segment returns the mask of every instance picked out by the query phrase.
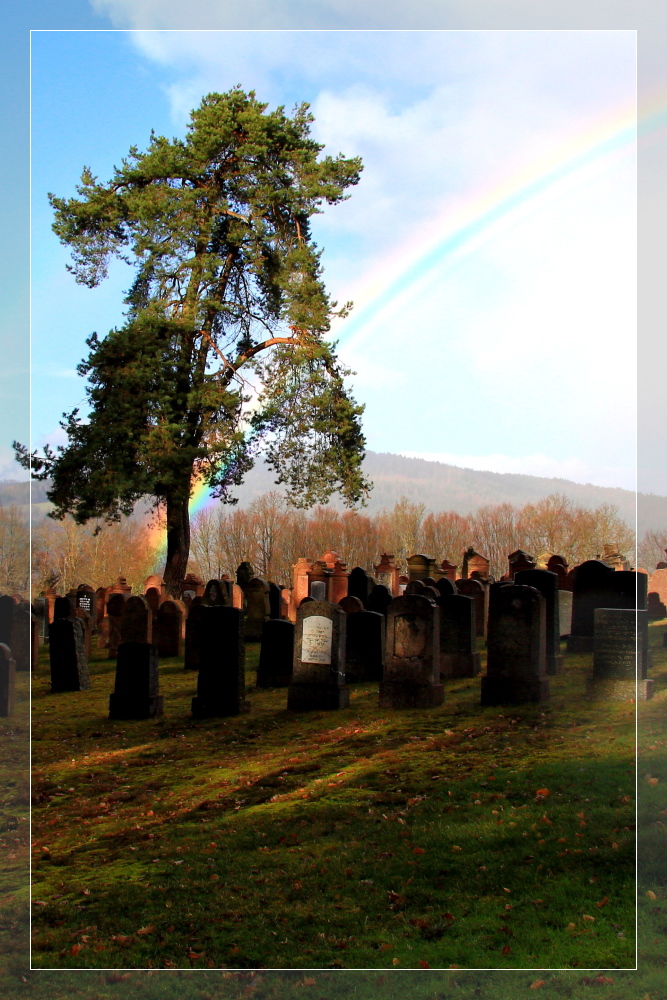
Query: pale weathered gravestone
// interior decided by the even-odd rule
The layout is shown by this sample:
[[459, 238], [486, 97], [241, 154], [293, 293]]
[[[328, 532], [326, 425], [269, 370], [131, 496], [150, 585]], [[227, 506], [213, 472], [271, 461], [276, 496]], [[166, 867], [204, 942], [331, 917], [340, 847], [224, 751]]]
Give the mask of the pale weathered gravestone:
[[595, 608], [606, 607], [609, 599], [608, 577], [616, 572], [600, 560], [588, 560], [576, 567], [573, 576], [573, 602], [570, 634], [567, 639], [567, 651], [571, 653], [590, 652], [593, 648], [593, 628]]
[[245, 641], [260, 641], [264, 623], [270, 619], [269, 585], [264, 579], [254, 578], [247, 583], [244, 589], [245, 601]]
[[495, 584], [491, 587], [487, 641], [487, 675], [482, 678], [481, 701], [483, 705], [517, 704], [546, 701], [549, 697], [549, 682], [546, 672], [546, 617], [545, 598], [535, 588], [508, 583], [504, 585]]
[[473, 598], [457, 593], [449, 593], [440, 597], [437, 603], [440, 610], [440, 671], [443, 678], [476, 677], [480, 671], [480, 655], [475, 648], [476, 635], [475, 620], [475, 604]]
[[647, 610], [595, 608], [594, 616], [593, 676], [587, 680], [587, 697], [594, 700], [630, 701], [651, 699], [653, 693], [653, 681], [647, 678], [649, 661], [648, 640], [648, 615]]
[[385, 638], [385, 620], [383, 615], [376, 612], [362, 610], [348, 615], [346, 625], [347, 636], [346, 641], [345, 675], [346, 683], [382, 681]]
[[159, 693], [159, 676], [157, 648], [152, 644], [144, 642], [127, 642], [119, 644], [118, 651], [114, 692], [110, 695], [109, 718], [126, 720], [151, 718], [163, 715], [163, 698]]
[[316, 601], [326, 602], [327, 590], [327, 585], [325, 581], [316, 579], [309, 582], [310, 590], [309, 599]]
[[202, 603], [206, 606], [230, 606], [227, 589], [223, 587], [222, 581], [216, 579], [212, 579], [207, 582], [202, 599]]
[[48, 639], [48, 629], [47, 608], [45, 598], [40, 596], [35, 598], [32, 603], [32, 613], [36, 619], [37, 637], [37, 641], [38, 645], [43, 645]]
[[180, 657], [182, 652], [183, 621], [185, 614], [185, 608], [182, 602], [174, 600], [164, 600], [159, 607], [156, 618], [154, 643], [158, 650], [158, 656], [162, 658]]
[[375, 583], [372, 577], [361, 567], [356, 567], [349, 573], [347, 594], [360, 600], [364, 608], [368, 608], [368, 602], [370, 595]]
[[487, 633], [487, 624], [489, 595], [488, 588], [480, 579], [459, 579], [456, 582], [457, 592], [474, 599], [475, 605], [475, 624], [477, 637], [484, 637]]
[[202, 626], [205, 608], [202, 597], [195, 597], [188, 608], [185, 625], [184, 670], [198, 670], [201, 662]]
[[545, 599], [546, 611], [546, 673], [553, 677], [564, 670], [563, 658], [560, 652], [560, 630], [558, 576], [551, 571], [540, 569], [529, 569], [516, 572], [514, 578], [515, 584], [530, 586], [540, 591]]
[[15, 663], [10, 650], [6, 644], [0, 642], [0, 717], [7, 717], [12, 715], [14, 711], [15, 699]]
[[153, 617], [149, 604], [144, 596], [129, 596], [124, 603], [121, 624], [121, 642], [126, 643], [130, 642], [139, 643], [152, 643]]
[[279, 619], [272, 619], [264, 623], [262, 634], [256, 684], [257, 688], [276, 687], [287, 687], [292, 681], [294, 650], [294, 635], [295, 627], [292, 622]]
[[107, 638], [109, 657], [114, 659], [117, 655], [118, 647], [122, 640], [121, 632], [123, 615], [123, 611], [128, 595], [123, 592], [117, 592], [109, 595], [106, 606]]
[[572, 607], [573, 596], [571, 591], [562, 588], [559, 581], [558, 597], [560, 634], [561, 638], [568, 636], [571, 631]]
[[349, 691], [345, 684], [345, 655], [347, 616], [339, 605], [327, 602], [304, 599], [298, 608], [294, 647], [293, 677], [288, 692], [287, 708], [296, 711], [319, 710], [334, 710], [349, 706]]
[[70, 601], [66, 598], [57, 598], [55, 603], [54, 620], [49, 626], [49, 648], [51, 683], [51, 692], [87, 690], [90, 686], [90, 681], [85, 646], [84, 626], [79, 618], [69, 616], [72, 611]]
[[436, 604], [420, 594], [411, 594], [395, 598], [389, 607], [387, 616], [385, 657], [383, 679], [380, 685], [379, 703], [381, 708], [427, 708], [442, 705], [444, 698], [444, 689], [440, 682], [440, 656], [439, 610]]
[[388, 608], [393, 598], [391, 591], [384, 584], [377, 584], [372, 590], [368, 602], [368, 610], [382, 614], [386, 618]]
[[192, 713], [195, 718], [208, 718], [234, 716], [251, 709], [245, 698], [245, 664], [244, 617], [240, 609], [221, 606], [209, 607], [202, 606], [200, 662], [196, 697], [192, 699]]

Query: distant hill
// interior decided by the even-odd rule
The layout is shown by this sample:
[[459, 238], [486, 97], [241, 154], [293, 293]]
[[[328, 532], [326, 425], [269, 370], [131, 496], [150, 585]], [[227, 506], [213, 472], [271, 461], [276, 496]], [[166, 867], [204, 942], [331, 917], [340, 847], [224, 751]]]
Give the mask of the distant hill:
[[[374, 485], [365, 511], [372, 514], [391, 507], [403, 496], [414, 502], [423, 503], [428, 511], [452, 510], [462, 514], [474, 513], [481, 506], [506, 502], [520, 506], [554, 493], [563, 494], [574, 503], [590, 508], [606, 503], [616, 506], [620, 515], [630, 527], [635, 527], [635, 505], [637, 505], [637, 529], [639, 539], [647, 529], [667, 530], [667, 497], [651, 494], [637, 494], [625, 489], [578, 484], [565, 479], [473, 470], [436, 462], [384, 453], [367, 452], [363, 469]], [[279, 490], [274, 481], [274, 475], [263, 462], [258, 462], [243, 484], [234, 491], [241, 507], [247, 507], [258, 496], [271, 490]], [[0, 506], [12, 503], [27, 507], [29, 483], [0, 481]], [[48, 505], [46, 498], [47, 483], [32, 483], [33, 515], [46, 512]], [[342, 509], [342, 500], [334, 499], [331, 505]]]

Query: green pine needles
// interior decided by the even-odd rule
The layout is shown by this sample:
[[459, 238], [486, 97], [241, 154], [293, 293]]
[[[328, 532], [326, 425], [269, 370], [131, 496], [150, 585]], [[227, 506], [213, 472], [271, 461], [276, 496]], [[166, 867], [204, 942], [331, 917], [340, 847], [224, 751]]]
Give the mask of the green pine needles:
[[363, 502], [369, 487], [361, 471], [365, 443], [360, 424], [361, 410], [344, 386], [348, 372], [335, 356], [335, 345], [324, 339], [333, 316], [345, 316], [351, 303], [338, 310], [323, 286], [320, 252], [311, 238], [309, 219], [325, 205], [347, 199], [346, 189], [357, 184], [362, 166], [359, 158], [320, 156], [323, 148], [310, 137], [312, 117], [304, 103], [290, 117], [237, 87], [224, 94], [209, 94], [192, 114], [185, 140], [152, 135], [146, 153], [133, 147], [105, 185], [84, 168], [76, 199], [48, 196], [55, 211], [54, 231], [72, 252], [71, 270], [77, 282], [94, 287], [106, 277], [109, 257], [118, 257], [134, 267], [134, 280], [126, 298], [126, 323], [100, 340], [95, 333], [87, 341], [90, 352], [78, 371], [88, 379], [89, 416], [84, 422], [76, 410], [63, 416], [69, 444], [39, 455], [16, 443], [17, 458], [39, 478], [50, 478], [55, 518], [71, 514], [79, 524], [100, 516], [112, 521], [131, 511], [138, 498], [149, 495], [166, 511], [168, 540], [165, 579], [172, 594], [185, 573], [189, 551], [188, 502], [195, 482], [203, 479], [221, 500], [230, 501], [229, 488], [239, 484], [262, 448], [294, 506], [308, 507], [339, 492], [349, 507]]

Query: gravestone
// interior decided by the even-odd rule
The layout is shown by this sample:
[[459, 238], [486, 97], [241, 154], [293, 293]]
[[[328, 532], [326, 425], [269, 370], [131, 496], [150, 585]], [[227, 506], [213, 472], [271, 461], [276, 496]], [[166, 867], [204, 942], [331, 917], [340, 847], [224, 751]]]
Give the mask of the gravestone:
[[348, 584], [348, 596], [358, 598], [361, 602], [364, 608], [367, 608], [370, 594], [375, 584], [372, 577], [361, 567], [356, 567], [349, 573]]
[[195, 598], [188, 609], [185, 625], [184, 670], [199, 670], [201, 659], [202, 625], [205, 609], [202, 598]]
[[484, 637], [487, 633], [487, 621], [489, 596], [487, 587], [480, 579], [460, 579], [456, 581], [457, 593], [473, 598], [475, 602], [475, 624], [477, 637]]
[[630, 610], [647, 610], [647, 597], [648, 577], [644, 574], [640, 574], [630, 571], [617, 570], [607, 576], [606, 580], [607, 600], [606, 607]]
[[648, 591], [657, 593], [661, 602], [667, 606], [667, 570], [661, 561], [648, 579]]
[[374, 567], [377, 584], [385, 587], [391, 596], [398, 596], [399, 578], [399, 570], [396, 564], [394, 555], [389, 553], [383, 553], [380, 558], [380, 563]]
[[32, 613], [36, 619], [37, 641], [38, 645], [43, 645], [48, 638], [48, 626], [46, 600], [41, 596], [35, 598], [32, 603]]
[[573, 596], [571, 591], [561, 588], [559, 583], [558, 597], [560, 630], [561, 638], [568, 636], [571, 631], [572, 607]]
[[[469, 547], [463, 554], [461, 579], [471, 579], [475, 573], [475, 578], [488, 581], [489, 577], [490, 560], [481, 554], [476, 552], [473, 547]], [[458, 580], [456, 582], [458, 587]]]
[[326, 581], [315, 579], [309, 582], [310, 590], [309, 599], [316, 601], [326, 601], [327, 591], [327, 586]]
[[236, 609], [243, 611], [245, 606], [245, 600], [243, 590], [240, 585], [232, 582], [231, 589], [231, 606]]
[[443, 576], [436, 582], [435, 586], [441, 596], [456, 595], [458, 592], [456, 585], [448, 576]]
[[588, 560], [576, 567], [573, 576], [573, 598], [571, 630], [567, 640], [567, 653], [591, 652], [593, 648], [593, 634], [594, 610], [598, 607], [606, 607], [609, 597], [607, 578], [616, 571], [599, 560]]
[[424, 584], [422, 580], [418, 579], [414, 579], [407, 583], [403, 591], [403, 595], [407, 596], [420, 595], [424, 592]]
[[435, 569], [436, 560], [422, 554], [416, 554], [411, 556], [407, 560], [408, 576], [410, 581], [423, 580], [428, 577], [432, 577]]
[[244, 619], [243, 612], [238, 609], [220, 606], [204, 607], [201, 625], [201, 647], [197, 694], [192, 701], [192, 713], [194, 718], [212, 718], [234, 716], [250, 710], [250, 704], [245, 698], [245, 664]]
[[260, 641], [264, 623], [270, 619], [269, 585], [266, 581], [258, 578], [254, 578], [247, 583], [244, 589], [245, 599], [245, 641]]
[[386, 632], [385, 658], [383, 679], [380, 685], [379, 702], [381, 708], [427, 708], [442, 705], [444, 698], [444, 689], [440, 682], [440, 658], [439, 610], [436, 604], [420, 594], [406, 594], [393, 600], [388, 610]]
[[281, 588], [281, 618], [284, 620], [291, 620], [292, 592], [289, 588]]
[[350, 595], [348, 595], [338, 602], [340, 607], [348, 614], [361, 613], [364, 609], [364, 605], [360, 598]]
[[206, 606], [229, 606], [227, 596], [227, 592], [219, 579], [210, 579], [206, 585], [202, 599], [202, 603]]
[[278, 585], [271, 581], [268, 582], [269, 592], [269, 614], [271, 619], [279, 620], [282, 616], [281, 611], [281, 589]]
[[558, 580], [559, 589], [569, 590], [570, 586], [568, 578], [568, 564], [563, 556], [555, 554], [549, 557], [546, 567], [549, 571], [556, 573]]
[[650, 699], [653, 694], [653, 681], [647, 678], [648, 664], [648, 613], [644, 610], [595, 608], [594, 616], [593, 676], [587, 682], [587, 698], [597, 700], [629, 701]]
[[312, 563], [304, 557], [300, 557], [297, 562], [293, 567], [293, 585], [291, 593], [289, 617], [291, 621], [296, 622], [297, 614], [297, 610], [303, 598], [309, 595], [309, 574], [312, 569]]
[[30, 661], [31, 609], [28, 601], [21, 600], [14, 603], [11, 627], [11, 634], [9, 646], [11, 650], [17, 672], [30, 671]]
[[660, 599], [658, 592], [650, 592], [647, 596], [647, 610], [649, 619], [654, 620], [661, 620], [667, 617], [667, 607]]
[[202, 597], [204, 593], [205, 588], [202, 580], [193, 573], [188, 573], [180, 585], [180, 598], [187, 609], [196, 597]]
[[298, 609], [294, 645], [293, 677], [288, 689], [287, 709], [299, 711], [318, 710], [334, 710], [349, 706], [349, 691], [345, 684], [345, 657], [347, 616], [340, 606], [326, 602], [304, 599]]
[[11, 649], [12, 627], [13, 621], [14, 609], [16, 602], [14, 598], [8, 595], [2, 595], [0, 598], [0, 642]]
[[346, 683], [382, 681], [385, 637], [385, 620], [383, 615], [372, 611], [363, 610], [349, 615], [346, 622], [346, 633], [345, 677]]
[[237, 568], [236, 573], [236, 583], [243, 591], [253, 578], [255, 578], [255, 575], [253, 567], [251, 563], [247, 561], [243, 561]]
[[[328, 581], [329, 586], [328, 599], [329, 603], [337, 603], [348, 594], [349, 574], [346, 569], [346, 565], [337, 559], [334, 564], [331, 574]], [[375, 581], [370, 578], [373, 586]]]
[[127, 720], [152, 718], [163, 714], [163, 698], [159, 693], [159, 676], [157, 647], [149, 643], [132, 641], [120, 643], [118, 650], [114, 692], [110, 695], [109, 712], [109, 719]]
[[159, 658], [180, 657], [182, 652], [182, 646], [183, 622], [185, 614], [185, 607], [180, 601], [172, 600], [164, 600], [161, 604], [157, 613], [155, 637], [154, 642], [157, 648]]
[[385, 586], [381, 584], [377, 584], [372, 590], [368, 602], [368, 610], [382, 614], [386, 618], [388, 608], [393, 598], [390, 590]]
[[263, 628], [256, 684], [257, 688], [276, 687], [288, 687], [292, 680], [294, 649], [294, 635], [295, 627], [292, 622], [279, 619], [272, 619], [265, 622]]
[[88, 662], [90, 659], [92, 640], [92, 625], [90, 617], [82, 607], [74, 606], [72, 609], [71, 616], [77, 618], [81, 623], [83, 627], [85, 655]]
[[546, 613], [545, 600], [541, 593], [533, 587], [508, 583], [504, 585], [494, 584], [491, 589], [487, 643], [487, 675], [482, 678], [481, 705], [517, 704], [546, 701], [549, 697], [549, 682], [546, 672]]
[[79, 584], [76, 591], [76, 606], [84, 611], [88, 616], [91, 632], [97, 628], [97, 606], [95, 590], [89, 585], [83, 584]]
[[548, 675], [555, 676], [564, 670], [563, 658], [560, 652], [560, 637], [561, 633], [558, 579], [557, 575], [547, 570], [535, 569], [529, 569], [516, 572], [514, 579], [515, 584], [530, 586], [538, 590], [545, 599], [546, 609], [545, 630], [546, 652], [546, 670]]
[[[57, 598], [54, 621], [49, 625], [49, 647], [51, 686], [52, 692], [76, 691], [90, 689], [89, 669], [85, 651], [84, 626], [79, 618], [66, 616], [66, 612], [71, 611], [70, 601], [66, 598]], [[66, 602], [66, 606], [60, 602]]]
[[106, 607], [107, 633], [107, 640], [109, 657], [114, 658], [117, 656], [118, 648], [122, 640], [121, 633], [124, 607], [127, 599], [127, 593], [117, 592], [108, 596]]
[[440, 569], [442, 576], [441, 578], [445, 577], [455, 584], [457, 566], [445, 558], [440, 565]]
[[437, 603], [440, 609], [440, 673], [443, 678], [476, 677], [480, 671], [480, 655], [475, 648], [476, 637], [475, 620], [475, 603], [473, 598], [457, 593], [448, 593], [440, 596]]
[[121, 622], [121, 643], [152, 643], [152, 633], [153, 619], [151, 610], [145, 597], [136, 595], [128, 597], [124, 604]]
[[143, 595], [150, 609], [152, 620], [152, 634], [157, 635], [157, 617], [162, 597], [161, 593], [159, 588], [151, 586], [146, 589]]
[[14, 714], [15, 698], [15, 663], [9, 647], [4, 643], [0, 643], [0, 717], [8, 717]]
[[536, 568], [536, 562], [534, 558], [524, 551], [519, 549], [509, 554], [508, 558], [509, 568], [509, 576], [510, 580], [514, 579], [517, 573], [522, 572], [526, 572]]

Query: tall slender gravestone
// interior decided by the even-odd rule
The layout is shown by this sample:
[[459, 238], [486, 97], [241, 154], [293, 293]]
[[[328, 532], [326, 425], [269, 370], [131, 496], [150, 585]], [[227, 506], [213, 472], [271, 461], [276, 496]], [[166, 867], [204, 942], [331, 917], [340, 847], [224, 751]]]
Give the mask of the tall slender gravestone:
[[456, 581], [456, 585], [458, 593], [473, 598], [475, 603], [475, 624], [477, 637], [484, 637], [487, 633], [487, 625], [489, 594], [488, 588], [480, 579], [460, 579]]
[[90, 585], [84, 584], [79, 584], [76, 593], [76, 606], [88, 614], [89, 618], [91, 633], [97, 629], [97, 606], [95, 590]]
[[9, 644], [17, 671], [28, 671], [30, 667], [30, 623], [31, 609], [28, 601], [21, 600], [14, 604], [11, 628], [11, 640]]
[[201, 662], [202, 628], [202, 624], [206, 608], [201, 597], [195, 597], [188, 610], [185, 626], [184, 670], [198, 670]]
[[174, 600], [164, 600], [158, 610], [156, 619], [155, 640], [158, 651], [158, 656], [162, 658], [180, 657], [182, 652], [182, 643], [183, 621], [186, 611], [185, 607], [182, 602]]
[[43, 645], [48, 639], [48, 624], [46, 602], [44, 598], [40, 596], [35, 598], [32, 603], [32, 612], [36, 620], [37, 626], [37, 641], [38, 645]]
[[122, 592], [109, 594], [106, 606], [107, 638], [109, 657], [114, 659], [117, 655], [118, 647], [122, 640], [121, 631], [123, 616], [123, 611], [127, 598], [127, 594]]
[[363, 610], [348, 615], [346, 625], [346, 646], [345, 675], [346, 683], [355, 682], [382, 681], [385, 638], [385, 620], [383, 615], [376, 612]]
[[163, 715], [163, 698], [159, 693], [159, 676], [157, 648], [150, 643], [129, 641], [120, 644], [118, 650], [114, 692], [110, 695], [109, 712], [109, 719], [144, 719]]
[[546, 611], [546, 669], [548, 675], [554, 676], [563, 671], [563, 658], [560, 652], [560, 631], [558, 578], [555, 573], [541, 569], [528, 569], [516, 572], [514, 578], [515, 584], [530, 586], [538, 590], [545, 597]]
[[517, 704], [529, 702], [540, 702], [549, 699], [549, 682], [546, 672], [546, 614], [545, 599], [539, 591], [532, 587], [508, 583], [492, 585], [489, 610], [487, 673], [482, 679], [481, 704], [486, 705]]
[[573, 596], [571, 591], [563, 588], [559, 584], [558, 595], [559, 615], [560, 637], [563, 638], [569, 635], [571, 631], [572, 610]]
[[294, 647], [293, 679], [288, 689], [287, 709], [300, 711], [313, 710], [334, 710], [349, 706], [349, 691], [345, 684], [345, 657], [347, 616], [340, 606], [326, 601], [304, 600], [298, 607]]
[[124, 603], [121, 625], [121, 638], [123, 643], [131, 642], [138, 643], [152, 643], [153, 616], [146, 597], [137, 595], [129, 597]]
[[383, 680], [380, 685], [379, 702], [381, 708], [427, 708], [442, 705], [445, 691], [440, 683], [440, 651], [439, 610], [436, 604], [420, 594], [411, 594], [395, 598], [388, 609]]
[[208, 718], [234, 716], [249, 710], [251, 705], [245, 700], [245, 665], [244, 616], [240, 609], [217, 606], [203, 608], [201, 627], [201, 642], [200, 663], [196, 696], [192, 701], [192, 713], [195, 718]]
[[380, 613], [386, 618], [388, 608], [393, 598], [390, 590], [385, 585], [377, 584], [371, 591], [368, 602], [368, 610]]
[[607, 578], [616, 571], [599, 560], [588, 560], [577, 566], [573, 575], [573, 597], [571, 631], [567, 639], [567, 649], [569, 653], [591, 652], [593, 648], [593, 629], [595, 608], [607, 606], [609, 595]]
[[294, 635], [295, 627], [293, 623], [286, 620], [272, 619], [264, 623], [263, 628], [256, 684], [257, 688], [276, 687], [287, 687], [292, 681], [294, 650]]
[[271, 581], [268, 582], [269, 592], [269, 611], [271, 619], [279, 620], [282, 616], [281, 611], [281, 589], [278, 585]]
[[15, 697], [15, 663], [12, 657], [11, 651], [6, 644], [0, 642], [0, 717], [7, 717], [12, 715], [14, 711]]
[[88, 662], [90, 659], [92, 640], [92, 622], [90, 617], [83, 607], [74, 606], [72, 610], [72, 617], [76, 617], [81, 623], [83, 627], [85, 655]]
[[49, 626], [49, 649], [52, 692], [75, 691], [87, 689], [91, 686], [85, 649], [84, 627], [79, 618], [71, 617], [72, 607], [68, 598], [56, 598], [53, 621]]
[[12, 597], [8, 595], [2, 595], [0, 598], [0, 643], [7, 645], [11, 650], [12, 629], [14, 610], [16, 600]]
[[[380, 563], [374, 566], [375, 575], [378, 585], [386, 587], [391, 597], [399, 595], [399, 570], [396, 564], [394, 555], [389, 553], [383, 553], [380, 559]], [[377, 610], [370, 608], [368, 610]]]
[[476, 677], [480, 671], [480, 655], [475, 649], [476, 632], [475, 623], [475, 604], [474, 599], [458, 593], [448, 593], [440, 597], [437, 602], [440, 609], [440, 675], [445, 678]]
[[237, 568], [236, 573], [236, 583], [244, 592], [246, 587], [255, 576], [254, 570], [251, 563], [247, 561], [243, 561]]
[[622, 701], [651, 699], [653, 692], [653, 681], [647, 678], [648, 664], [648, 615], [647, 610], [595, 608], [594, 615], [593, 675], [587, 682], [587, 697], [594, 700], [607, 700]]
[[258, 578], [252, 578], [244, 588], [246, 613], [245, 622], [245, 641], [257, 641], [261, 640], [263, 624], [270, 619], [269, 585], [265, 580]]
[[364, 608], [368, 608], [368, 601], [372, 590], [375, 584], [372, 577], [361, 567], [356, 567], [349, 573], [347, 595], [358, 598], [361, 602]]

